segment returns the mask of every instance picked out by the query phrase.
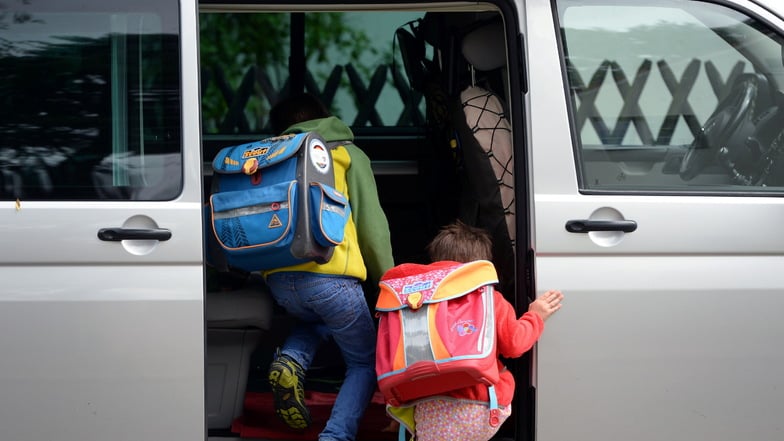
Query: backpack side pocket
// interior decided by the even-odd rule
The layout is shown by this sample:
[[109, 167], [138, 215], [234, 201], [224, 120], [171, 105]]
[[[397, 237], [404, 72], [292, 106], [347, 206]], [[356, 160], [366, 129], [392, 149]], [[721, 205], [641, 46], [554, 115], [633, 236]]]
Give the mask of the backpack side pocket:
[[316, 182], [310, 184], [311, 221], [311, 229], [315, 239], [321, 245], [325, 247], [335, 246], [341, 243], [344, 239], [345, 227], [348, 221], [351, 211], [347, 199], [344, 195], [333, 188], [325, 184]]

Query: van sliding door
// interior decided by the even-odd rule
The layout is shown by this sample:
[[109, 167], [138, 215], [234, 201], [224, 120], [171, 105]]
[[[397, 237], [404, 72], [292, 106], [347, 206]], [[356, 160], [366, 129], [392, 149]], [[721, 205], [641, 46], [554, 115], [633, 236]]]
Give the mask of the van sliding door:
[[0, 88], [0, 224], [0, 334], [0, 438], [17, 441], [154, 440], [204, 440], [204, 352], [201, 188], [196, 31], [196, 5], [190, 1], [155, 0], [151, 1], [35, 0], [5, 2], [0, 8]]

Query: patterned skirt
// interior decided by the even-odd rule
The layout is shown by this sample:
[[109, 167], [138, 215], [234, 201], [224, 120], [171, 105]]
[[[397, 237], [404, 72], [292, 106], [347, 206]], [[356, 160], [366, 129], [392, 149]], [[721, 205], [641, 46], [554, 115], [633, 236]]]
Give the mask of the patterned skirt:
[[476, 403], [454, 400], [435, 399], [418, 403], [415, 408], [414, 417], [416, 424], [416, 441], [487, 441], [498, 431], [501, 425], [511, 415], [511, 406], [499, 407], [496, 425], [491, 425], [491, 412], [486, 404]]

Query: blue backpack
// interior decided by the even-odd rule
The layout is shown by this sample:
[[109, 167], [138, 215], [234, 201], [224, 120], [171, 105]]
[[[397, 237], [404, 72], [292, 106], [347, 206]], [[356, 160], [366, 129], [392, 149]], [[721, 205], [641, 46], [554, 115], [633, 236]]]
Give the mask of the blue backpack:
[[222, 149], [213, 160], [212, 192], [205, 216], [209, 232], [208, 245], [217, 248], [218, 253], [211, 253], [212, 262], [218, 266], [246, 271], [257, 271], [283, 267], [310, 261], [325, 263], [330, 259], [335, 246], [343, 242], [345, 226], [350, 215], [350, 207], [346, 196], [334, 189], [334, 174], [330, 147], [315, 131], [275, 137]]

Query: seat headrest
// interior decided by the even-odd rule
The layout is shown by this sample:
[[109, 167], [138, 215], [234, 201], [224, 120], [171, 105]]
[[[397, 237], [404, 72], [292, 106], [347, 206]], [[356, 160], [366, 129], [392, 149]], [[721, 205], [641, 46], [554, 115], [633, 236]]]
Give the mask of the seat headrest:
[[475, 69], [482, 71], [489, 71], [503, 67], [506, 63], [506, 47], [503, 23], [499, 22], [495, 22], [476, 29], [464, 36], [462, 43], [462, 51], [465, 58]]

